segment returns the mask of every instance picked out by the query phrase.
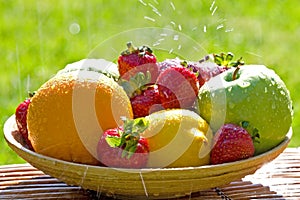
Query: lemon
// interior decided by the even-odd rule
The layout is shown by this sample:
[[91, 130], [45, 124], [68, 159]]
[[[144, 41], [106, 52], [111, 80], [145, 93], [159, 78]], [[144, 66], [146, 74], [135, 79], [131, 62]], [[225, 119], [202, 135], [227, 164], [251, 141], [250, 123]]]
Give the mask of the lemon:
[[149, 121], [149, 126], [142, 135], [148, 139], [150, 152], [147, 167], [178, 167], [199, 166], [209, 164], [210, 160], [210, 152], [212, 137], [212, 133], [208, 123], [196, 113], [192, 111], [184, 109], [172, 109], [170, 110], [164, 110], [153, 113], [145, 118]]
[[123, 89], [112, 79], [107, 77], [103, 74], [90, 71], [63, 73], [54, 77], [41, 86], [31, 100], [27, 116], [28, 132], [29, 138], [35, 151], [41, 154], [60, 159], [73, 162], [89, 164], [98, 164], [96, 153], [96, 149], [98, 141], [104, 131], [110, 128], [114, 128], [122, 124], [121, 117], [133, 118], [130, 101]]

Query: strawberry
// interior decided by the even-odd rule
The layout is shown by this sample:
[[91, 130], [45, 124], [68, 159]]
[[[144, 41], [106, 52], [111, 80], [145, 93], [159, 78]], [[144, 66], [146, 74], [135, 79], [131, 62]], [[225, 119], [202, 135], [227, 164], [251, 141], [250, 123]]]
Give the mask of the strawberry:
[[199, 86], [196, 75], [192, 71], [181, 65], [177, 65], [175, 66], [171, 66], [166, 69], [159, 74], [156, 84], [158, 85], [158, 88], [161, 99], [162, 105], [165, 109], [172, 108], [187, 108], [192, 107], [195, 101], [198, 94]]
[[241, 126], [233, 124], [224, 124], [216, 133], [214, 137], [214, 145], [211, 152], [211, 164], [219, 164], [224, 163], [231, 162], [244, 159], [251, 157], [254, 155], [255, 150], [252, 138], [248, 131]]
[[210, 80], [211, 78], [216, 76], [227, 70], [231, 67], [236, 67], [240, 65], [243, 65], [244, 63], [241, 58], [236, 61], [232, 60], [234, 56], [233, 54], [229, 52], [230, 53], [224, 54], [226, 53], [214, 54], [206, 56], [202, 59], [197, 62], [191, 62], [187, 63], [187, 68], [189, 68], [198, 74], [198, 79], [200, 86], [200, 87], [206, 82]]
[[[31, 143], [28, 138], [27, 121], [27, 113], [29, 105], [32, 99], [28, 98], [21, 103], [20, 103], [16, 109], [15, 114], [16, 122], [18, 130], [22, 137], [24, 141], [27, 145], [30, 148], [28, 149], [33, 149]], [[31, 94], [30, 97], [32, 97]]]
[[138, 94], [131, 98], [130, 99], [133, 111], [134, 117], [134, 118], [143, 117], [148, 115], [154, 112], [158, 111], [162, 109], [160, 105], [161, 103], [160, 97], [157, 85], [149, 85], [145, 87], [144, 88], [139, 95]]
[[191, 69], [194, 72], [198, 74], [197, 78], [199, 82], [199, 85], [200, 87], [205, 84], [204, 83], [208, 81], [213, 77], [214, 77], [223, 72], [227, 70], [229, 68], [222, 66], [220, 66], [212, 62], [207, 62], [199, 63], [195, 62], [193, 63], [189, 63], [187, 67]]
[[133, 112], [134, 116], [134, 118], [143, 117], [148, 115], [151, 113], [162, 109], [161, 105], [160, 107], [161, 102], [160, 97], [158, 90], [158, 86], [150, 83], [151, 81], [151, 75], [149, 71], [145, 74], [141, 72], [138, 72], [135, 76], [131, 77], [129, 81], [121, 79], [120, 78], [119, 83], [123, 88], [127, 94], [130, 99]]
[[169, 68], [174, 66], [181, 65], [189, 69], [193, 72], [194, 72], [196, 76], [199, 83], [199, 87], [200, 87], [211, 78], [225, 71], [230, 68], [224, 66], [220, 66], [214, 62], [210, 62], [207, 60], [211, 57], [207, 56], [203, 59], [202, 59], [198, 62], [188, 61], [182, 60], [176, 57], [175, 59], [167, 59], [159, 63], [158, 64], [160, 73]]
[[142, 168], [146, 166], [148, 159], [149, 153], [149, 149], [148, 140], [139, 135], [148, 127], [148, 122], [143, 118], [137, 118], [139, 119], [130, 120], [128, 119], [124, 120], [124, 125], [113, 129], [109, 129], [104, 132], [101, 137], [98, 143], [97, 149], [97, 153], [99, 161], [104, 165], [109, 167], [132, 168]]
[[156, 57], [148, 46], [144, 46], [137, 48], [134, 47], [131, 42], [128, 42], [127, 45], [128, 49], [122, 52], [120, 56], [118, 58], [118, 69], [121, 77], [124, 79], [128, 80], [137, 73], [140, 72], [146, 73], [146, 70], [150, 72], [152, 76], [152, 82], [156, 82], [155, 81], [158, 75], [158, 67], [156, 63], [157, 61]]
[[170, 59], [166, 59], [163, 61], [158, 63], [159, 73], [160, 73], [169, 68], [172, 67], [180, 65], [185, 66], [185, 61], [182, 60], [177, 57], [175, 58]]

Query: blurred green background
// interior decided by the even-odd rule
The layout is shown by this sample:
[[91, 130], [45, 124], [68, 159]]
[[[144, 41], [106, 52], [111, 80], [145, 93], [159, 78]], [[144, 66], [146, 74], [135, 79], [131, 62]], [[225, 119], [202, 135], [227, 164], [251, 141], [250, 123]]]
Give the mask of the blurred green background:
[[[14, 113], [17, 105], [26, 98], [27, 92], [35, 90], [68, 63], [82, 59], [88, 56], [91, 50], [111, 36], [130, 29], [145, 27], [158, 27], [174, 29], [188, 35], [201, 45], [209, 53], [217, 53], [231, 51], [238, 57], [242, 56], [247, 63], [253, 63], [264, 64], [276, 71], [285, 82], [292, 95], [295, 114], [293, 124], [294, 133], [290, 147], [300, 146], [300, 118], [299, 114], [300, 93], [296, 91], [300, 86], [298, 56], [300, 49], [300, 16], [298, 12], [299, 0], [254, 0], [250, 1], [198, 0], [183, 1], [179, 0], [132, 0], [128, 1], [106, 0], [90, 0], [86, 1], [72, 0], [53, 1], [47, 0], [0, 0], [0, 35], [1, 39], [0, 46], [0, 88], [0, 131], [0, 164], [20, 163], [24, 161], [15, 154], [7, 145], [3, 137], [3, 125], [7, 118]], [[205, 55], [199, 55], [200, 59]]]

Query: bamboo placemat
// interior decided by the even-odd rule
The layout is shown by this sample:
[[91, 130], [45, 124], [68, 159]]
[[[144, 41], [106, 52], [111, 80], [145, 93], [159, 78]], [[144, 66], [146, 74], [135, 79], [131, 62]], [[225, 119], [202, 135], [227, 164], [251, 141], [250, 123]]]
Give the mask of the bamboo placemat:
[[[300, 149], [294, 148], [288, 148], [277, 158], [270, 163], [265, 165], [254, 174], [247, 176], [242, 180], [238, 180], [227, 185], [220, 187], [194, 193], [188, 196], [179, 198], [177, 199], [186, 200], [190, 199], [193, 200], [228, 199], [236, 199], [240, 200], [245, 199], [300, 199]], [[30, 199], [34, 200], [41, 199], [93, 199], [108, 200], [115, 199], [112, 197], [107, 197], [98, 192], [84, 190], [76, 186], [69, 186], [62, 182], [54, 178], [47, 175], [28, 164], [18, 164], [14, 165], [10, 165], [0, 166], [0, 199]]]

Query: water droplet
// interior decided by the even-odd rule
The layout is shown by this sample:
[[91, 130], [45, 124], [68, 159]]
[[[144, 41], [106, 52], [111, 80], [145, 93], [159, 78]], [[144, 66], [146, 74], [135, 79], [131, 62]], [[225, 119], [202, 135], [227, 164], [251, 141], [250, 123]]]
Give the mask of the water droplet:
[[69, 27], [69, 32], [74, 35], [79, 33], [80, 31], [80, 25], [77, 23], [71, 23]]
[[280, 93], [285, 96], [286, 95], [284, 91], [282, 90], [280, 90]]
[[232, 87], [229, 87], [228, 90], [228, 92], [231, 92], [232, 91]]
[[195, 51], [199, 51], [199, 49], [198, 48], [194, 46], [193, 48]]
[[266, 86], [264, 89], [265, 94], [266, 93], [268, 92], [268, 88]]
[[144, 16], [144, 19], [154, 22], [155, 22], [155, 19], [152, 18], [147, 16]]
[[274, 101], [272, 104], [272, 109], [275, 110], [276, 109], [276, 105]]
[[213, 1], [210, 7], [210, 11], [212, 11], [211, 13], [212, 17], [215, 13], [218, 7], [216, 6], [215, 5], [215, 1]]
[[240, 86], [243, 88], [245, 88], [251, 85], [251, 83], [249, 82], [241, 82], [243, 83], [239, 83], [239, 87]]
[[234, 29], [232, 28], [228, 29], [225, 30], [226, 34], [228, 32], [233, 32]]
[[176, 27], [176, 23], [173, 21], [169, 22], [175, 27]]
[[179, 23], [178, 27], [179, 31], [182, 31], [182, 27]]
[[179, 35], [174, 35], [173, 40], [176, 41], [179, 39]]
[[170, 4], [173, 10], [175, 11], [176, 9], [174, 4], [172, 3], [174, 2], [170, 2]]
[[261, 79], [265, 79], [267, 77], [263, 74], [259, 74], [259, 76]]
[[212, 11], [213, 7], [214, 7], [215, 1], [213, 1], [210, 7], [210, 11]]
[[219, 25], [218, 25], [216, 29], [218, 30], [224, 27], [224, 26], [225, 25], [221, 24]]
[[139, 2], [145, 6], [147, 6], [147, 5], [143, 0], [139, 0]]

